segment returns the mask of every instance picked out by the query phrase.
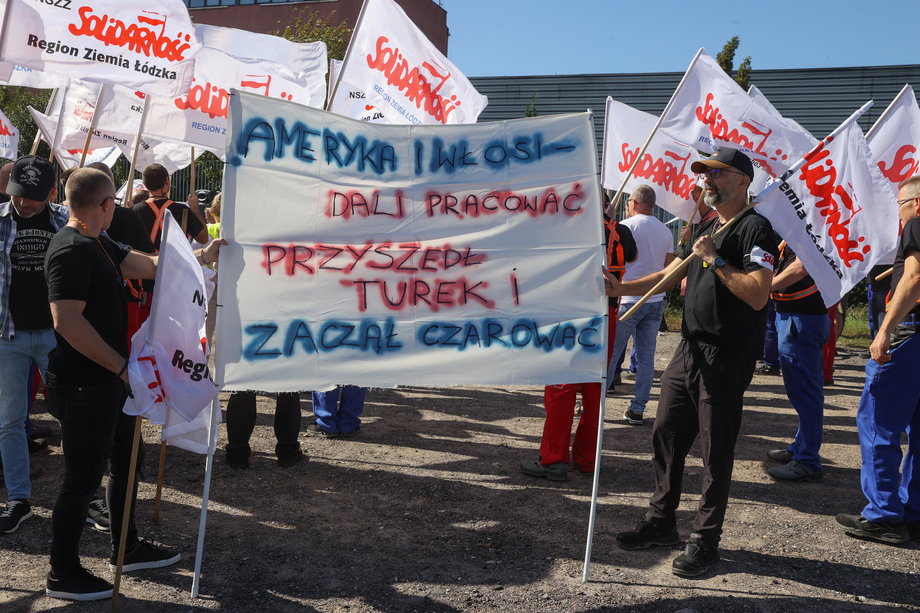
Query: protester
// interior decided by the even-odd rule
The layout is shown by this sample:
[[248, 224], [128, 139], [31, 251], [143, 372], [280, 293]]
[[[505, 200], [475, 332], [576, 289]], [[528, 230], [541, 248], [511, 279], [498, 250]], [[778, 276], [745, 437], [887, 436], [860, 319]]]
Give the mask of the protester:
[[[917, 373], [920, 362], [920, 222], [920, 174], [902, 181], [897, 195], [902, 231], [892, 276], [893, 290], [886, 314], [870, 347], [871, 358], [866, 364], [866, 379], [857, 414], [857, 426], [862, 454], [861, 486], [868, 503], [859, 515], [838, 514], [835, 521], [846, 535], [892, 544], [902, 544], [910, 538], [920, 538], [920, 378]], [[902, 462], [901, 438], [907, 432], [908, 451]]]
[[[115, 242], [102, 232], [110, 225], [115, 207], [115, 186], [106, 174], [94, 169], [79, 169], [71, 175], [65, 189], [72, 216], [51, 241], [44, 262], [57, 345], [49, 356], [47, 396], [49, 411], [60, 421], [65, 465], [64, 480], [52, 513], [51, 569], [47, 579], [46, 593], [51, 597], [76, 600], [91, 600], [111, 597], [112, 585], [81, 567], [79, 544], [89, 501], [109, 460], [108, 498], [111, 517], [112, 566], [116, 562], [128, 487], [128, 468], [132, 451], [134, 419], [121, 411], [128, 392], [127, 359], [127, 319], [122, 278], [152, 278], [156, 271], [156, 258]], [[123, 571], [127, 572], [170, 565], [180, 560], [180, 554], [138, 538], [134, 520], [137, 481], [135, 476], [132, 489]], [[197, 253], [202, 262], [215, 261], [220, 241]]]
[[[632, 315], [624, 321], [618, 321], [613, 351], [613, 356], [619, 356], [625, 348], [628, 340], [632, 336], [637, 358], [636, 380], [632, 399], [624, 414], [625, 421], [632, 425], [642, 425], [645, 407], [648, 401], [654, 376], [654, 358], [658, 332], [663, 317], [665, 304], [664, 292], [653, 296]], [[619, 225], [630, 229], [638, 250], [636, 259], [626, 264], [624, 281], [633, 280], [661, 270], [673, 260], [673, 237], [670, 230], [653, 215], [656, 199], [655, 191], [650, 185], [638, 185], [626, 203], [631, 215]], [[621, 316], [636, 304], [639, 298], [625, 297], [621, 300], [619, 312]], [[608, 381], [612, 380], [616, 365], [612, 364], [608, 370]]]
[[44, 257], [54, 234], [66, 224], [69, 213], [66, 207], [51, 202], [57, 195], [55, 171], [50, 161], [32, 155], [19, 158], [12, 168], [7, 185], [0, 185], [11, 197], [11, 201], [0, 204], [0, 277], [2, 281], [0, 288], [0, 448], [5, 486], [8, 492], [8, 503], [0, 514], [0, 535], [15, 532], [23, 522], [32, 516], [29, 441], [26, 430], [31, 394], [28, 386], [33, 380], [33, 364], [37, 364], [43, 379], [48, 363], [48, 354], [55, 346], [51, 312], [48, 303], [48, 292], [44, 277]]
[[773, 479], [781, 481], [818, 481], [823, 475], [819, 453], [823, 434], [824, 399], [822, 369], [822, 348], [828, 337], [830, 326], [823, 300], [814, 281], [792, 249], [783, 241], [780, 245], [780, 253], [776, 274], [772, 282], [772, 298], [776, 306], [776, 325], [778, 341], [778, 353], [784, 385], [789, 399], [799, 418], [799, 425], [793, 443], [784, 449], [770, 450], [767, 455], [772, 461], [783, 462], [782, 466], [771, 467], [766, 471]]
[[[593, 474], [595, 464], [600, 404], [603, 400], [603, 390], [600, 383], [573, 383], [545, 386], [544, 391], [544, 406], [546, 414], [538, 459], [520, 461], [520, 470], [529, 476], [546, 478], [553, 481], [567, 481], [570, 463], [582, 474]], [[629, 228], [606, 217], [608, 271], [617, 278], [621, 278], [627, 262], [635, 260], [637, 254], [636, 245]], [[616, 333], [618, 298], [608, 298], [608, 316], [609, 322], [607, 352], [607, 359], [609, 363]], [[580, 390], [582, 400], [582, 410], [573, 442], [572, 429], [576, 407], [576, 397]]]
[[151, 164], [143, 170], [143, 182], [151, 197], [142, 203], [133, 205], [133, 209], [140, 217], [148, 231], [150, 239], [154, 245], [155, 249], [159, 249], [160, 236], [166, 208], [168, 209], [188, 237], [202, 244], [207, 244], [208, 236], [204, 221], [200, 219], [197, 209], [197, 198], [192, 193], [189, 197], [189, 206], [168, 199], [172, 188], [168, 170], [160, 164]]
[[[656, 489], [645, 517], [633, 531], [621, 532], [614, 537], [621, 548], [629, 550], [676, 544], [679, 540], [676, 524], [676, 512], [680, 499], [685, 458], [698, 434], [702, 434], [703, 490], [686, 548], [672, 563], [673, 573], [687, 578], [705, 573], [719, 558], [718, 547], [729, 496], [735, 444], [740, 427], [744, 393], [752, 379], [755, 362], [760, 353], [766, 306], [777, 252], [777, 239], [768, 221], [752, 210], [745, 211], [748, 187], [754, 177], [752, 161], [738, 150], [722, 147], [706, 160], [694, 162], [692, 170], [703, 175], [705, 183], [704, 201], [718, 212], [717, 218], [698, 227], [689, 245], [681, 249], [667, 269], [624, 284], [607, 274], [607, 295], [641, 295], [680, 267], [681, 262], [692, 254], [700, 258], [674, 279], [688, 276], [681, 340], [673, 358], [661, 378], [660, 398], [652, 435]], [[711, 234], [738, 215], [738, 219], [715, 240]]]
[[[252, 391], [233, 392], [228, 401], [226, 412], [226, 422], [228, 443], [225, 449], [225, 460], [230, 467], [238, 469], [248, 469], [251, 450], [249, 443], [256, 421], [256, 392]], [[274, 423], [274, 431], [277, 441], [275, 449], [278, 467], [287, 468], [294, 466], [305, 458], [298, 441], [302, 417], [300, 406], [299, 393], [277, 393]]]
[[217, 193], [213, 198], [210, 205], [206, 210], [207, 229], [209, 236], [213, 239], [220, 238], [221, 200], [222, 198], [221, 193]]
[[355, 435], [359, 429], [361, 424], [360, 416], [364, 408], [366, 389], [358, 386], [344, 385], [329, 391], [312, 393], [313, 410], [316, 420], [307, 429], [307, 434], [329, 438], [348, 437]]

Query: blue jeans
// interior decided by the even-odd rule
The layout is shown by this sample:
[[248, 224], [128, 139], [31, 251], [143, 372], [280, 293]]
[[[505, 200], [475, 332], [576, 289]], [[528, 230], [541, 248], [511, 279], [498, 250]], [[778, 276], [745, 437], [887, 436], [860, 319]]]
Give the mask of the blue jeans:
[[775, 368], [781, 368], [781, 365], [778, 350], [779, 338], [777, 316], [773, 299], [767, 301], [767, 316], [764, 342], [763, 357], [763, 363], [767, 366]]
[[[637, 359], [637, 368], [633, 399], [630, 404], [629, 409], [640, 414], [644, 412], [649, 397], [654, 375], [654, 358], [658, 334], [665, 307], [665, 300], [644, 304], [627, 320], [618, 322], [612, 356], [619, 356], [623, 351], [629, 338], [633, 336]], [[615, 363], [608, 366], [607, 381], [612, 381], [615, 368]], [[628, 304], [620, 306], [620, 314], [624, 313], [633, 305]]]
[[26, 429], [29, 401], [28, 383], [32, 377], [32, 361], [38, 364], [43, 377], [48, 363], [48, 354], [57, 344], [51, 328], [39, 330], [18, 330], [13, 339], [0, 339], [0, 453], [9, 500], [21, 499], [28, 500], [31, 494], [29, 454]]
[[[861, 478], [862, 491], [869, 502], [860, 514], [871, 522], [904, 519], [909, 523], [920, 521], [920, 383], [916, 367], [920, 362], [920, 334], [916, 334], [891, 351], [891, 360], [883, 365], [870, 358], [866, 366], [866, 380], [856, 419], [862, 455]], [[902, 460], [901, 436], [906, 431], [908, 436], [908, 449]]]
[[360, 416], [363, 411], [366, 392], [365, 388], [351, 385], [346, 385], [327, 392], [313, 392], [313, 410], [316, 417], [316, 423], [324, 431], [333, 434], [347, 434], [356, 430], [360, 425]]
[[819, 451], [822, 443], [824, 403], [822, 357], [822, 348], [829, 336], [830, 320], [825, 314], [815, 315], [788, 313], [776, 313], [776, 322], [779, 362], [787, 395], [799, 418], [799, 426], [793, 443], [788, 448], [794, 459], [816, 470], [821, 470]]

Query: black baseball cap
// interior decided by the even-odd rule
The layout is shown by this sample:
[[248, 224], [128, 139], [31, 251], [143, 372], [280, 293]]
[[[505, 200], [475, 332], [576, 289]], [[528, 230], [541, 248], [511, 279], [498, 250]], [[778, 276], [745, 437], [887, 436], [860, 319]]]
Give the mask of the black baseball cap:
[[36, 201], [45, 201], [55, 184], [56, 178], [54, 168], [48, 160], [34, 155], [20, 157], [15, 163], [9, 181], [6, 192], [12, 196], [17, 196]]
[[721, 147], [714, 152], [708, 159], [696, 161], [691, 165], [691, 171], [695, 173], [702, 173], [708, 168], [718, 168], [722, 169], [733, 168], [739, 170], [753, 181], [754, 177], [754, 172], [753, 165], [749, 157], [737, 149], [726, 147]]

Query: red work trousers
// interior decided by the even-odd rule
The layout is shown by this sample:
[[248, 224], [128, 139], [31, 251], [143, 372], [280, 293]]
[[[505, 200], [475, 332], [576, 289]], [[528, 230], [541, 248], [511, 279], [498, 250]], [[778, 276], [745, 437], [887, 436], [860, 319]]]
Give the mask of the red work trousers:
[[[576, 468], [584, 472], [593, 472], [594, 468], [600, 405], [604, 398], [604, 389], [602, 383], [577, 383], [546, 386], [544, 390], [544, 404], [546, 415], [540, 449], [540, 462], [544, 465], [573, 462]], [[609, 327], [607, 355], [609, 361], [615, 338], [618, 308], [609, 308]], [[580, 388], [582, 399], [582, 413], [571, 446], [571, 457], [569, 449], [577, 394]]]

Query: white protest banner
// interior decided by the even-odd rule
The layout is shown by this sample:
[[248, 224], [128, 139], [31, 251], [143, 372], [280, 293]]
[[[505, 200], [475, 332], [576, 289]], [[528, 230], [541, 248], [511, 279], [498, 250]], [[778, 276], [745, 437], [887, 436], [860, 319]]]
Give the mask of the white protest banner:
[[265, 96], [284, 99], [310, 106], [322, 107], [326, 96], [327, 55], [325, 42], [294, 43], [278, 37], [213, 26], [199, 26], [195, 28], [202, 46], [196, 60], [195, 74], [191, 86], [177, 98], [152, 98], [144, 134], [163, 140], [186, 143], [205, 148], [222, 157], [225, 144], [229, 89], [234, 88], [260, 93]]
[[[37, 89], [53, 89], [66, 87], [70, 79], [63, 75], [44, 72], [23, 66], [15, 65], [4, 62], [0, 62], [0, 82], [7, 85], [26, 87]], [[4, 78], [2, 74], [8, 74]]]
[[111, 82], [156, 95], [177, 95], [185, 89], [191, 80], [195, 55], [199, 47], [187, 9], [181, 0], [147, 0], [141, 4], [119, 0], [77, 0], [38, 2], [27, 0], [7, 0], [4, 31], [0, 40], [0, 60], [39, 70], [95, 82]]
[[920, 157], [917, 153], [920, 142], [920, 110], [912, 86], [906, 84], [866, 135], [866, 141], [883, 174], [889, 182], [893, 192], [897, 194], [900, 182], [920, 172]]
[[0, 158], [4, 158], [13, 160], [18, 159], [19, 131], [0, 109]]
[[461, 126], [396, 126], [364, 123], [314, 109], [236, 91], [231, 100], [221, 231], [231, 244], [221, 252], [216, 373], [223, 390], [298, 391], [339, 383], [369, 386], [495, 384], [545, 384], [600, 381], [606, 365], [606, 306], [600, 274], [603, 258], [602, 213], [593, 130], [589, 113]]
[[[626, 184], [625, 191], [629, 192], [640, 184], [650, 184], [655, 188], [658, 205], [685, 221], [689, 220], [696, 206], [692, 199], [691, 190], [697, 183], [697, 177], [690, 169], [691, 164], [699, 158], [697, 151], [659, 132], [655, 135]], [[615, 190], [619, 188], [626, 174], [634, 163], [644, 141], [654, 128], [657, 117], [634, 108], [608, 97], [606, 105], [604, 152], [602, 172], [602, 185], [608, 189]]]
[[[369, 102], [366, 92], [355, 88], [346, 83], [340, 81], [336, 95], [337, 102], [332, 111], [349, 118], [372, 123], [389, 123], [382, 109], [375, 106]], [[335, 83], [341, 70], [342, 61], [333, 59], [330, 64], [329, 77], [329, 83]]]
[[[95, 162], [102, 162], [111, 168], [121, 155], [120, 149], [114, 145], [110, 147], [103, 147], [88, 149], [84, 160], [83, 149], [68, 149], [60, 147], [55, 148], [54, 155], [63, 168], [78, 167], [82, 158], [85, 166]], [[43, 138], [50, 146], [54, 139], [57, 125], [56, 120], [30, 107], [27, 107]]]
[[750, 96], [707, 54], [702, 53], [689, 69], [680, 89], [672, 100], [670, 111], [663, 119], [660, 130], [675, 139], [701, 151], [712, 152], [722, 144], [739, 149], [751, 158], [758, 174], [752, 188], [756, 192], [758, 186], [766, 184], [769, 179], [780, 175], [816, 145], [814, 139], [790, 128], [782, 117]]
[[209, 296], [203, 273], [181, 228], [166, 210], [163, 237], [158, 255], [156, 286], [150, 315], [132, 338], [128, 370], [133, 396], [126, 401], [124, 412], [130, 415], [142, 415], [154, 423], [165, 424], [170, 413], [174, 413], [186, 422], [194, 421], [209, 405], [218, 392], [210, 377], [207, 342], [205, 330], [206, 306]]
[[896, 245], [899, 224], [894, 197], [872, 156], [856, 120], [852, 118], [833, 138], [829, 137], [804, 157], [805, 164], [758, 202], [757, 210], [769, 219], [778, 233], [794, 250], [815, 282], [827, 306], [835, 304], [877, 264], [881, 263]]
[[[487, 98], [478, 93], [463, 73], [434, 46], [394, 0], [365, 0], [360, 18], [353, 33], [341, 72], [341, 82], [368, 95], [368, 103], [383, 110], [389, 124], [449, 124], [474, 123], [487, 103]], [[328, 109], [332, 112], [347, 115], [347, 109], [339, 110], [348, 101], [336, 92]]]

